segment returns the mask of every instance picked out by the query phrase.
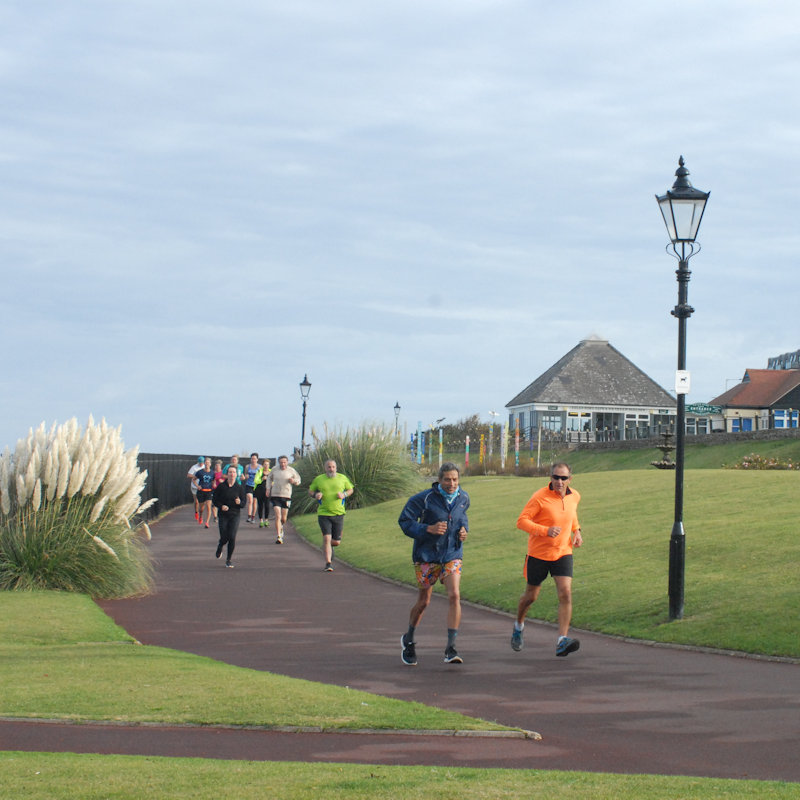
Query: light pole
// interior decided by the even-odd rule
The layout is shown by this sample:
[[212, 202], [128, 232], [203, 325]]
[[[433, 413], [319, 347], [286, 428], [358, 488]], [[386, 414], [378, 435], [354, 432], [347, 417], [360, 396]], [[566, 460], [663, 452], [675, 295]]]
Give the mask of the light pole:
[[676, 179], [671, 189], [661, 196], [655, 195], [671, 240], [666, 251], [678, 260], [680, 266], [676, 272], [678, 284], [678, 303], [671, 312], [678, 320], [678, 362], [676, 376], [677, 410], [676, 427], [676, 456], [675, 511], [670, 541], [668, 593], [669, 597], [669, 621], [682, 619], [684, 606], [685, 538], [683, 524], [684, 445], [685, 433], [685, 397], [689, 389], [689, 375], [686, 369], [686, 338], [687, 320], [695, 310], [688, 304], [688, 284], [691, 273], [688, 267], [688, 260], [701, 249], [696, 239], [709, 193], [694, 189], [688, 178], [689, 172], [681, 155], [675, 175]]
[[395, 421], [396, 422], [395, 427], [395, 435], [397, 438], [398, 432], [399, 420], [399, 416], [401, 408], [398, 402], [396, 402], [394, 407]]
[[302, 399], [303, 400], [302, 409], [301, 449], [301, 459], [304, 455], [305, 443], [305, 433], [306, 415], [307, 401], [311, 386], [306, 373], [303, 380], [299, 385]]

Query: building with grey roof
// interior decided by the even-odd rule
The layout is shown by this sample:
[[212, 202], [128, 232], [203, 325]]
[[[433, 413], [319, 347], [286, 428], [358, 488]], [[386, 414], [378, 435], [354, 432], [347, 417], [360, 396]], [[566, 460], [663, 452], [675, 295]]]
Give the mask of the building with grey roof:
[[536, 429], [548, 430], [569, 439], [584, 441], [638, 438], [674, 428], [677, 405], [675, 398], [605, 340], [598, 338], [589, 338], [582, 341], [507, 403], [510, 427], [514, 429], [518, 423], [521, 434], [527, 437]]

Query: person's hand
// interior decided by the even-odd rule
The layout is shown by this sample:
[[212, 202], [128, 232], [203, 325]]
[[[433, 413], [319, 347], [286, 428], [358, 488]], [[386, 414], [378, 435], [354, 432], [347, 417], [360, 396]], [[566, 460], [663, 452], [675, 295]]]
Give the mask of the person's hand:
[[221, 508], [221, 510], [225, 512], [229, 511], [229, 507], [226, 505], [222, 505]]
[[434, 535], [442, 535], [446, 533], [447, 529], [447, 521], [441, 521], [430, 525], [427, 528], [427, 533]]
[[573, 542], [573, 546], [578, 547], [582, 546], [583, 542], [581, 533], [580, 529], [574, 532]]
[[339, 499], [344, 500], [346, 497], [347, 496], [345, 492], [339, 492], [338, 491], [337, 496]]
[[550, 526], [547, 531], [547, 536], [551, 538], [555, 538], [559, 536], [561, 532], [561, 526]]
[[238, 496], [235, 500], [236, 505], [241, 505], [241, 501], [239, 497]]
[[468, 532], [465, 527], [462, 526], [460, 530], [459, 531], [459, 539], [461, 542], [465, 541], [468, 535]]

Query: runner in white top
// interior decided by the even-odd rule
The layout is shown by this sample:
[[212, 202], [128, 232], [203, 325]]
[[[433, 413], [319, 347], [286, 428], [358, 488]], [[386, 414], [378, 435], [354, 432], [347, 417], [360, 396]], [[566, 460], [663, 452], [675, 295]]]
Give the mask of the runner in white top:
[[283, 544], [283, 527], [286, 521], [291, 501], [293, 487], [301, 484], [300, 474], [292, 467], [288, 466], [288, 457], [283, 455], [278, 458], [278, 465], [269, 473], [267, 491], [274, 513], [277, 532], [276, 544]]

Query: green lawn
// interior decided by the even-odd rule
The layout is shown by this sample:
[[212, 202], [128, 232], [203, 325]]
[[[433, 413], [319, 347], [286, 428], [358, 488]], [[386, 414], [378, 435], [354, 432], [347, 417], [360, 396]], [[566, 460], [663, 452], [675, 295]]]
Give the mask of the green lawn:
[[[800, 471], [686, 470], [684, 524], [686, 535], [686, 600], [684, 620], [668, 623], [667, 581], [668, 549], [674, 514], [674, 471], [640, 470], [576, 473], [572, 484], [582, 495], [580, 515], [586, 545], [576, 552], [573, 625], [578, 628], [657, 641], [697, 645], [769, 655], [800, 657], [800, 595], [797, 591], [800, 559], [800, 539], [797, 535], [797, 509], [800, 496]], [[470, 535], [466, 546], [462, 594], [469, 601], [512, 612], [523, 588], [522, 570], [527, 536], [516, 529], [516, 518], [531, 494], [545, 478], [481, 477], [462, 481], [471, 498]], [[411, 542], [396, 525], [403, 499], [348, 513], [343, 544], [336, 556], [361, 568], [412, 584]], [[557, 606], [553, 584], [548, 582], [530, 615], [554, 622]], [[294, 525], [313, 542], [318, 542], [318, 528], [313, 516], [294, 518]]]
[[526, 797], [580, 800], [699, 800], [795, 800], [799, 795], [798, 784], [657, 776], [618, 775], [552, 771], [305, 763], [261, 762], [11, 752], [0, 754], [0, 785], [14, 792], [3, 796], [33, 800], [98, 800], [107, 798], [139, 800], [144, 797], [196, 800], [219, 800], [224, 797], [239, 800], [399, 800], [518, 800]]
[[13, 717], [136, 722], [273, 726], [317, 726], [329, 729], [375, 728], [503, 729], [498, 725], [451, 712], [361, 692], [238, 667], [178, 651], [137, 644], [86, 596], [55, 592], [0, 592], [0, 716]]

